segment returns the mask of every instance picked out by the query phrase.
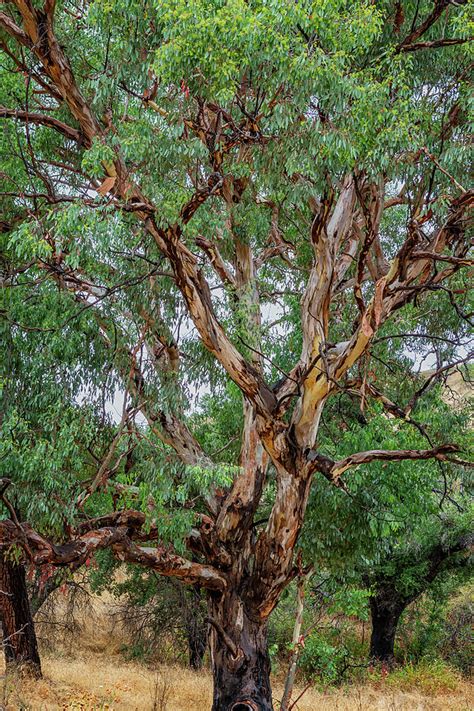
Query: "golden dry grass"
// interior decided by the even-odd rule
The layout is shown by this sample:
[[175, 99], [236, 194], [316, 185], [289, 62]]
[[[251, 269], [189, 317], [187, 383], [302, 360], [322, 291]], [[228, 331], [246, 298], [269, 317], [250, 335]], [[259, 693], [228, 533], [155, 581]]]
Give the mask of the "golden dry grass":
[[[28, 710], [37, 711], [151, 711], [205, 711], [210, 708], [212, 688], [209, 672], [196, 673], [182, 668], [163, 666], [154, 671], [134, 663], [121, 662], [113, 658], [109, 660], [102, 655], [92, 654], [88, 657], [64, 658], [45, 657], [43, 661], [44, 679], [37, 682], [12, 680], [3, 682], [4, 692], [2, 708], [6, 711]], [[377, 685], [369, 685], [324, 693], [310, 689], [298, 704], [299, 711], [449, 711], [468, 711], [474, 707], [474, 699], [471, 686], [465, 682], [459, 682], [455, 690], [433, 696], [424, 695], [417, 691], [401, 691], [381, 682]], [[274, 689], [275, 699], [281, 698], [281, 689], [277, 683]], [[165, 705], [159, 706], [163, 693], [166, 698]]]
[[[66, 645], [46, 639], [47, 629], [38, 628], [43, 642], [42, 662], [44, 678], [36, 682], [13, 678], [2, 679], [0, 685], [0, 711], [206, 711], [211, 708], [212, 682], [209, 671], [195, 672], [176, 666], [159, 665], [154, 670], [141, 664], [125, 661], [120, 651], [123, 643], [128, 641], [124, 632], [111, 615], [112, 598], [106, 594], [100, 597], [94, 596], [90, 606], [81, 613], [80, 630]], [[452, 674], [449, 678], [449, 684], [443, 684], [440, 678], [430, 679], [428, 674], [417, 677], [408, 675], [398, 681], [389, 677], [359, 687], [355, 686], [326, 693], [311, 689], [306, 692], [297, 706], [298, 711], [472, 711], [474, 707], [473, 686]], [[280, 679], [274, 681], [275, 709], [282, 692]], [[61, 600], [55, 610], [56, 619], [60, 621], [64, 606]]]

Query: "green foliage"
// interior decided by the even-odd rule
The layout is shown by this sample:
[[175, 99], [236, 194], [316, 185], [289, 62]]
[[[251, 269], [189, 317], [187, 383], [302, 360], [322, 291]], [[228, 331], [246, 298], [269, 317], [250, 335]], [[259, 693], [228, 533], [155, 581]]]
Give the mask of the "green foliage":
[[442, 658], [468, 676], [472, 673], [472, 667], [474, 655], [474, 641], [472, 633], [472, 626], [474, 619], [474, 608], [471, 584], [461, 589], [457, 596], [453, 597], [447, 604], [442, 627], [442, 632], [440, 636], [439, 647]]
[[12, 251], [19, 259], [45, 258], [51, 255], [51, 246], [45, 240], [34, 224], [26, 222], [20, 224], [10, 235], [7, 245], [7, 249]]
[[411, 690], [416, 689], [423, 693], [435, 696], [441, 693], [445, 693], [456, 689], [459, 682], [459, 676], [455, 670], [447, 663], [441, 660], [424, 660], [416, 664], [408, 664], [394, 671], [386, 678], [385, 683], [398, 690]]
[[[468, 494], [470, 483], [469, 471], [449, 464], [437, 465], [430, 461], [374, 462], [350, 473], [347, 479], [350, 496], [336, 491], [323, 480], [315, 480], [301, 544], [308, 555], [336, 570], [349, 568], [358, 575], [375, 564], [388, 575], [394, 572], [395, 559], [403, 559], [404, 546], [417, 563], [406, 575], [417, 577], [423, 565], [423, 550], [430, 550], [430, 541], [439, 539], [445, 542], [469, 530], [472, 515]], [[375, 404], [367, 410], [359, 423], [354, 418], [354, 407], [343, 399], [338, 408], [347, 408], [344, 419], [352, 417], [350, 426], [344, 424], [341, 431], [339, 418], [331, 420], [332, 412], [327, 415], [328, 428], [324, 431], [330, 435], [324, 443], [329, 455], [337, 460], [353, 452], [376, 449], [423, 449], [427, 442], [415, 427], [387, 418]], [[415, 416], [434, 432], [443, 432], [444, 441], [451, 439], [469, 445], [468, 410], [456, 411], [443, 403], [439, 391], [434, 393], [418, 410]], [[410, 580], [400, 571], [399, 586], [410, 587]]]

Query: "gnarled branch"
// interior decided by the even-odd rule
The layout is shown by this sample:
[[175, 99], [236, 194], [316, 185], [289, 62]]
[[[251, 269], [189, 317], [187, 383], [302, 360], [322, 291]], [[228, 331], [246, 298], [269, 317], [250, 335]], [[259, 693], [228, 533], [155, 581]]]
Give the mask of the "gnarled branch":
[[62, 544], [55, 544], [39, 534], [28, 524], [18, 525], [8, 519], [0, 521], [0, 548], [17, 544], [31, 556], [33, 564], [40, 565], [47, 563], [57, 566], [71, 566], [75, 568], [81, 565], [98, 550], [110, 547], [116, 558], [122, 561], [137, 563], [155, 570], [165, 576], [178, 578], [187, 583], [197, 583], [209, 589], [219, 591], [225, 589], [227, 583], [223, 575], [213, 567], [189, 561], [163, 546], [148, 549], [137, 545], [131, 540], [135, 537], [144, 538], [140, 531], [145, 521], [145, 515], [136, 511], [124, 511], [87, 522], [78, 528], [69, 541]]
[[318, 453], [312, 452], [309, 454], [308, 459], [315, 463], [315, 468], [319, 471], [331, 482], [337, 484], [342, 474], [350, 468], [375, 461], [425, 460], [430, 459], [446, 460], [447, 455], [459, 451], [459, 447], [454, 444], [445, 444], [434, 448], [425, 450], [372, 450], [356, 453], [338, 461], [334, 461], [327, 457]]

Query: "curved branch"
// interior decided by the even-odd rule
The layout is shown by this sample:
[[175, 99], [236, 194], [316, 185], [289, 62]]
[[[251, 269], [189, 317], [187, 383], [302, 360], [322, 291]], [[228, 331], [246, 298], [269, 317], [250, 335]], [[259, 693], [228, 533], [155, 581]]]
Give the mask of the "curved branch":
[[0, 118], [12, 118], [26, 123], [30, 123], [38, 125], [43, 125], [54, 129], [73, 141], [80, 143], [82, 139], [82, 135], [79, 131], [60, 121], [52, 117], [47, 115], [11, 109], [5, 107], [0, 104]]
[[137, 563], [142, 566], [150, 568], [162, 575], [168, 577], [175, 577], [180, 579], [185, 583], [198, 584], [205, 588], [217, 591], [223, 591], [227, 586], [227, 582], [224, 576], [216, 569], [210, 566], [192, 562], [174, 553], [163, 546], [155, 548], [147, 548], [136, 545], [129, 538], [125, 538], [112, 547], [114, 554], [119, 560], [131, 563]]
[[342, 474], [350, 468], [375, 461], [427, 460], [428, 459], [437, 459], [442, 461], [446, 459], [448, 454], [458, 452], [460, 448], [454, 444], [445, 444], [434, 448], [425, 450], [371, 450], [357, 453], [343, 459], [335, 461], [318, 453], [311, 452], [308, 458], [316, 463], [316, 469], [320, 472], [333, 483], [338, 484]]
[[[433, 235], [426, 251], [430, 256], [426, 258], [416, 258], [415, 247], [419, 244], [418, 226], [415, 221], [410, 225], [407, 237], [392, 262], [388, 273], [376, 282], [372, 299], [367, 306], [350, 340], [338, 344], [328, 355], [332, 365], [333, 378], [339, 380], [368, 348], [377, 330], [395, 310], [407, 303], [412, 295], [412, 289], [416, 289], [420, 293], [434, 287], [443, 288], [437, 284], [465, 265], [455, 260], [452, 266], [433, 276], [431, 270], [433, 254], [438, 254], [443, 257], [442, 253], [446, 248], [455, 246], [468, 229], [468, 213], [474, 201], [474, 191], [470, 189], [452, 201], [448, 217], [445, 222]], [[461, 259], [467, 250], [468, 244], [462, 242]]]

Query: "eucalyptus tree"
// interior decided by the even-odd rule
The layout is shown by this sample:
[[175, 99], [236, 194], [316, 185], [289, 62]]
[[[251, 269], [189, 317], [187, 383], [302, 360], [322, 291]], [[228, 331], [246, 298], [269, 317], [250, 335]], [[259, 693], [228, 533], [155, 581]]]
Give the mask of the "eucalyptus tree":
[[[50, 284], [35, 284], [35, 294], [26, 293], [23, 287], [1, 289], [0, 298], [2, 313], [8, 313], [10, 318], [26, 318], [34, 311], [36, 324], [27, 333], [3, 317], [0, 325], [4, 357], [0, 365], [1, 392], [0, 407], [0, 451], [1, 505], [3, 513], [19, 522], [28, 520], [43, 534], [57, 536], [75, 520], [74, 502], [97, 467], [96, 459], [101, 457], [111, 435], [110, 424], [101, 420], [99, 403], [85, 402], [80, 407], [76, 401], [79, 396], [86, 400], [86, 388], [98, 382], [97, 364], [102, 374], [103, 359], [98, 351], [101, 342], [94, 340], [93, 323], [84, 316], [79, 328], [58, 334], [51, 326], [58, 319], [75, 313], [75, 306]], [[41, 670], [33, 616], [47, 596], [64, 581], [64, 573], [45, 567], [36, 577], [34, 587], [24, 563], [13, 550], [2, 550], [0, 561], [0, 617], [3, 629], [3, 646], [8, 667], [40, 676]], [[8, 271], [11, 267], [7, 253], [1, 250], [2, 270]], [[35, 591], [31, 606], [30, 599], [33, 587]]]
[[[324, 407], [345, 387], [370, 387], [368, 361], [376, 352], [377, 332], [403, 309], [417, 309], [422, 324], [433, 292], [446, 289], [455, 307], [461, 308], [449, 283], [467, 263], [470, 192], [464, 185], [468, 121], [469, 5], [461, 2], [241, 2], [92, 2], [81, 4], [9, 0], [0, 14], [3, 50], [0, 115], [5, 119], [2, 153], [5, 207], [2, 218], [8, 249], [24, 262], [6, 276], [16, 283], [27, 274], [51, 280], [97, 320], [98, 336], [109, 354], [105, 362], [122, 379], [128, 414], [140, 409], [160, 447], [155, 480], [168, 482], [182, 524], [194, 520], [184, 543], [167, 544], [167, 510], [156, 497], [142, 497], [142, 510], [123, 508], [77, 522], [57, 546], [25, 524], [6, 519], [2, 524], [3, 545], [19, 543], [38, 564], [78, 565], [99, 548], [110, 548], [116, 557], [202, 587], [208, 595], [215, 710], [272, 708], [266, 633], [268, 618], [295, 572], [293, 557], [311, 489], [325, 479], [342, 489], [346, 471], [375, 460], [451, 459], [457, 446], [441, 440], [425, 448], [355, 451], [337, 461], [320, 451], [318, 430]], [[240, 442], [240, 456], [222, 467], [222, 447], [212, 448], [212, 437], [195, 437], [189, 397], [224, 385], [242, 395]], [[107, 459], [79, 500], [78, 512], [86, 509], [115, 473]]]
[[[408, 606], [424, 594], [432, 592], [447, 577], [460, 586], [472, 570], [472, 478], [467, 467], [426, 461], [419, 463], [374, 462], [363, 472], [356, 473], [347, 484], [347, 494], [333, 491], [327, 485], [312, 490], [300, 544], [306, 557], [341, 583], [367, 589], [372, 628], [369, 658], [392, 665], [395, 659], [395, 643], [400, 618]], [[410, 448], [441, 431], [468, 447], [470, 434], [469, 409], [467, 401], [461, 411], [441, 401], [439, 384], [434, 392], [430, 392], [407, 420], [394, 418], [394, 401], [390, 400], [392, 414], [388, 418], [379, 401], [367, 394], [363, 414], [359, 409], [360, 393], [355, 403], [350, 401], [346, 391], [340, 399], [339, 413], [325, 412], [325, 448], [330, 454], [335, 449], [340, 455], [353, 450], [354, 442], [364, 442], [373, 447], [388, 449], [395, 440]], [[398, 390], [399, 398], [404, 387], [387, 381], [385, 391]], [[428, 381], [426, 375], [419, 380], [422, 388]], [[359, 423], [354, 416], [355, 407], [359, 412]]]

